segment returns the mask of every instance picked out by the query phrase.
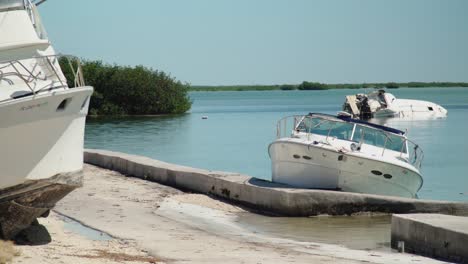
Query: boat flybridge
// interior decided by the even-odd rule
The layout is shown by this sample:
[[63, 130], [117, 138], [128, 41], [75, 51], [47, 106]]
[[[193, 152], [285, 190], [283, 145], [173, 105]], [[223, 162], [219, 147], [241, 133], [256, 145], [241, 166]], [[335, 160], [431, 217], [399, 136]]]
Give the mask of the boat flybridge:
[[29, 225], [36, 217], [45, 216], [55, 203], [81, 184], [83, 161], [83, 147], [85, 120], [93, 87], [85, 86], [79, 61], [72, 59], [69, 64], [70, 68], [68, 79], [64, 75], [59, 64], [60, 59], [48, 39], [35, 4], [27, 0], [0, 0], [0, 237], [10, 238]]
[[423, 180], [420, 171], [423, 153], [420, 147], [408, 139], [403, 131], [358, 120], [349, 117], [310, 113], [303, 116], [292, 116], [281, 119], [277, 124], [277, 139], [269, 145], [269, 153], [272, 164], [272, 181], [300, 188], [307, 188], [337, 190], [352, 192], [407, 197], [414, 198], [422, 186]]
[[428, 101], [405, 99], [397, 99], [394, 95], [383, 90], [377, 90], [366, 94], [347, 95], [343, 107], [343, 112], [348, 114], [349, 116], [362, 119], [381, 118], [396, 117], [410, 119], [437, 119], [447, 117], [447, 110], [439, 105]]

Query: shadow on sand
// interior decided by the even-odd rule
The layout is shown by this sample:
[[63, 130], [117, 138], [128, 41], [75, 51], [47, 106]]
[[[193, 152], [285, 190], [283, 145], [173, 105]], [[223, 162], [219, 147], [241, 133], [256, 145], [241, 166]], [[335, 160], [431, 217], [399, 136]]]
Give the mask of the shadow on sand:
[[22, 230], [14, 239], [14, 242], [18, 245], [29, 245], [33, 246], [38, 245], [44, 245], [50, 243], [52, 240], [49, 232], [46, 228], [46, 227], [42, 225], [36, 220], [31, 224], [31, 226], [26, 229]]

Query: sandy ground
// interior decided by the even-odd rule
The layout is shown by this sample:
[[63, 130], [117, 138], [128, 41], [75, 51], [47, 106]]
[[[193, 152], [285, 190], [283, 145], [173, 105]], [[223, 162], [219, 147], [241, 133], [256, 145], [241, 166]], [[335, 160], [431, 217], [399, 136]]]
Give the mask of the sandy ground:
[[[339, 246], [296, 241], [259, 234], [246, 230], [236, 223], [236, 215], [247, 212], [241, 208], [210, 197], [205, 195], [184, 193], [178, 190], [151, 182], [123, 176], [115, 172], [85, 165], [85, 186], [73, 192], [58, 204], [55, 210], [48, 218], [39, 221], [50, 234], [52, 241], [41, 245], [15, 247], [22, 252], [12, 263], [180, 263], [407, 263], [439, 263], [432, 259], [406, 254], [353, 250]], [[108, 234], [113, 238], [106, 240], [96, 240], [79, 232], [68, 230], [61, 215], [65, 215], [80, 222], [85, 225]]]
[[[93, 240], [68, 230], [64, 226], [64, 222], [63, 217], [54, 212], [46, 219], [40, 219], [41, 227], [47, 227], [45, 237], [50, 233], [51, 241], [47, 243], [47, 238], [37, 238], [33, 239], [37, 245], [29, 245], [15, 246], [19, 253], [13, 263], [35, 264], [38, 263], [81, 263], [85, 264], [104, 263], [163, 263], [163, 261], [155, 257], [149, 255], [144, 251], [138, 248], [134, 241], [126, 240], [128, 241], [113, 238], [109, 240]], [[38, 233], [37, 230], [30, 230], [31, 233]]]
[[0, 264], [6, 263], [12, 260], [15, 256], [19, 256], [20, 252], [14, 248], [14, 244], [10, 241], [4, 242], [6, 241], [0, 241]]

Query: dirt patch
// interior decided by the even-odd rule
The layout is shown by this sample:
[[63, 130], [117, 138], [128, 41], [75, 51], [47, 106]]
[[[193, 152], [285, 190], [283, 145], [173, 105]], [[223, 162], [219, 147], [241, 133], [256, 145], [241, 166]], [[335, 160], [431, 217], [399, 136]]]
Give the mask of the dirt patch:
[[13, 243], [11, 242], [0, 241], [0, 264], [4, 264], [10, 262], [14, 257], [19, 255], [19, 251], [17, 251], [14, 247]]
[[111, 252], [104, 250], [92, 250], [97, 254], [75, 255], [68, 255], [70, 256], [83, 258], [94, 259], [104, 259], [109, 260], [120, 263], [125, 261], [131, 262], [135, 262], [158, 263], [162, 263], [163, 261], [154, 257], [148, 256], [128, 255], [130, 254], [122, 253]]

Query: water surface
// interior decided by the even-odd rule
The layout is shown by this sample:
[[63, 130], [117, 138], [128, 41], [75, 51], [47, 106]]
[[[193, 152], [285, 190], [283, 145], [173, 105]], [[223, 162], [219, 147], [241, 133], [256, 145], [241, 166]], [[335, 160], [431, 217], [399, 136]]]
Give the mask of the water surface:
[[390, 231], [391, 216], [387, 215], [373, 216], [364, 215], [354, 216], [328, 216], [306, 217], [270, 217], [251, 214], [242, 214], [238, 220], [241, 226], [258, 233], [276, 237], [284, 238], [302, 242], [312, 242], [330, 244], [335, 244], [354, 249], [365, 250], [375, 250], [390, 251], [390, 241], [391, 229]]
[[[268, 144], [275, 138], [275, 129], [276, 121], [284, 116], [314, 112], [334, 114], [340, 110], [345, 95], [366, 92], [366, 90], [340, 90], [312, 91], [244, 91], [222, 92], [194, 92], [189, 94], [194, 103], [190, 113], [176, 116], [125, 118], [110, 119], [102, 118], [89, 119], [86, 130], [85, 144], [87, 148], [100, 148], [147, 156], [169, 162], [208, 169], [240, 172], [264, 179], [270, 179], [271, 175], [270, 161], [267, 151]], [[420, 198], [468, 201], [468, 156], [466, 152], [468, 148], [468, 89], [458, 88], [419, 88], [389, 90], [400, 98], [427, 100], [440, 104], [449, 110], [448, 118], [441, 120], [412, 121], [395, 119], [390, 121], [391, 126], [408, 131], [410, 138], [421, 146], [425, 153], [422, 172], [424, 177], [424, 185], [419, 194]], [[201, 116], [208, 116], [206, 120]]]
[[[326, 91], [289, 91], [195, 92], [190, 94], [193, 101], [191, 113], [175, 116], [102, 119], [89, 119], [86, 130], [85, 144], [87, 148], [100, 148], [147, 156], [169, 162], [208, 169], [240, 172], [264, 179], [270, 179], [271, 171], [267, 148], [269, 143], [275, 139], [276, 121], [284, 116], [314, 112], [334, 114], [340, 110], [345, 96], [365, 90], [328, 90]], [[418, 195], [423, 198], [468, 201], [468, 137], [468, 89], [456, 88], [391, 89], [397, 97], [432, 101], [442, 105], [450, 111], [448, 118], [441, 120], [412, 121], [395, 119], [389, 121], [391, 126], [408, 131], [410, 139], [421, 145], [425, 153], [423, 165], [424, 186]], [[239, 215], [238, 223], [250, 230], [272, 236], [304, 241], [338, 244], [357, 249], [373, 249], [389, 251], [390, 235], [390, 216], [322, 217], [299, 218], [277, 217], [269, 217], [251, 214]], [[205, 115], [209, 119], [201, 119]]]

